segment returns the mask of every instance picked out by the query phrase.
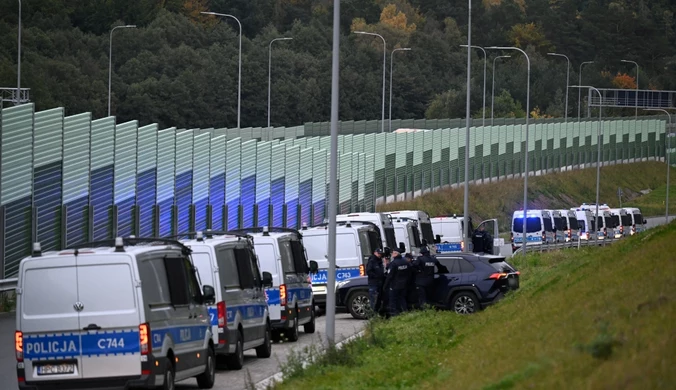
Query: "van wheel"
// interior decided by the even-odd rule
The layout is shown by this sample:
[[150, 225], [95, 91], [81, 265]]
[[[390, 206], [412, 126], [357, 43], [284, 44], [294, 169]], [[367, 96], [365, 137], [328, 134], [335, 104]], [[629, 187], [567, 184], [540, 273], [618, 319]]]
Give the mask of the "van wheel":
[[315, 333], [315, 327], [316, 329], [315, 320], [315, 313], [314, 304], [311, 309], [311, 321], [304, 325], [304, 333], [308, 334], [312, 334]]
[[214, 386], [215, 380], [215, 354], [213, 348], [209, 346], [207, 353], [205, 372], [196, 377], [198, 386], [201, 389], [210, 389]]
[[237, 332], [236, 349], [234, 354], [227, 356], [227, 364], [230, 369], [239, 370], [243, 367], [244, 362], [243, 349], [243, 336], [241, 330]]
[[298, 312], [297, 308], [295, 309], [296, 317], [294, 321], [294, 325], [293, 328], [289, 330], [290, 332], [288, 336], [289, 341], [295, 342], [298, 341], [299, 337], [299, 327], [298, 318], [299, 320]]
[[163, 390], [175, 390], [175, 382], [174, 370], [173, 365], [171, 359], [167, 359], [167, 365], [165, 369], [164, 376], [164, 383], [162, 387], [160, 388]]
[[258, 358], [268, 358], [271, 356], [272, 348], [272, 338], [270, 325], [271, 324], [267, 323], [265, 332], [265, 336], [264, 343], [256, 348], [256, 354]]

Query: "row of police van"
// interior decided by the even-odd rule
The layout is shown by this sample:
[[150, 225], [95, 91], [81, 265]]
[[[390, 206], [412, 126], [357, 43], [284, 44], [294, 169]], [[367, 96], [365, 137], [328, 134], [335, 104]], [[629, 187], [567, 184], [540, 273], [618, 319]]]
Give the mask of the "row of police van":
[[[19, 388], [25, 390], [108, 387], [174, 389], [175, 382], [195, 377], [200, 388], [213, 388], [217, 361], [232, 369], [242, 369], [245, 351], [254, 349], [258, 358], [270, 358], [274, 339], [298, 340], [301, 326], [304, 333], [315, 333], [316, 309], [325, 306], [328, 274], [328, 224], [298, 229], [264, 227], [225, 231], [192, 232], [164, 238], [124, 237], [72, 246], [60, 251], [42, 252], [39, 243], [34, 243], [32, 254], [20, 262], [17, 292], [15, 347]], [[391, 247], [417, 254], [421, 246], [436, 241], [429, 216], [420, 210], [388, 213], [359, 213], [339, 215], [336, 236], [336, 282], [363, 275], [367, 259], [378, 248]]]
[[[642, 232], [645, 228], [646, 221], [638, 208], [631, 207], [623, 208], [611, 208], [606, 204], [599, 204], [597, 213], [597, 204], [583, 204], [578, 207], [559, 210], [527, 210], [525, 216], [523, 210], [513, 212], [510, 236], [514, 249], [522, 246], [525, 240], [527, 246], [571, 242], [596, 239], [602, 240], [609, 239], [616, 239]], [[524, 225], [525, 223], [526, 237], [524, 241]]]

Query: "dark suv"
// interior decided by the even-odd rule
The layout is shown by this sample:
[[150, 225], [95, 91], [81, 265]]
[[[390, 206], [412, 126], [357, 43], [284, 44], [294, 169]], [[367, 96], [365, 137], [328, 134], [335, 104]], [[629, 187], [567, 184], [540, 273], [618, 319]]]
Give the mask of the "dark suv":
[[[437, 254], [437, 258], [447, 269], [435, 276], [435, 293], [431, 299], [434, 305], [440, 308], [449, 309], [461, 314], [471, 314], [501, 299], [506, 293], [519, 287], [519, 272], [506, 261], [505, 257], [492, 255], [480, 255], [471, 253]], [[354, 318], [363, 319], [367, 317], [369, 306], [367, 277], [357, 277], [337, 284], [337, 306], [347, 309]], [[387, 293], [381, 295], [383, 299], [383, 304], [380, 308], [383, 313], [387, 308]], [[409, 306], [417, 301], [415, 294], [411, 293], [408, 298]]]

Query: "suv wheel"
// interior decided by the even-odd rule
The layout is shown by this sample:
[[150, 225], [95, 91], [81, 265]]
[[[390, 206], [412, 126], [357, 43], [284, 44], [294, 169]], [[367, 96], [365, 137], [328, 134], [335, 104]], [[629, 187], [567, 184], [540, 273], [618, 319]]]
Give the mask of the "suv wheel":
[[238, 331], [237, 336], [236, 345], [236, 349], [234, 354], [227, 356], [227, 364], [230, 369], [239, 370], [243, 367], [244, 362], [243, 347], [243, 336], [241, 331]]
[[292, 329], [289, 329], [289, 332], [288, 337], [289, 341], [295, 342], [298, 341], [299, 337], [299, 327], [298, 318], [299, 320], [298, 311], [296, 307], [294, 310], [296, 314], [296, 316], [294, 320], [294, 325]]
[[362, 320], [367, 318], [368, 313], [370, 310], [370, 302], [369, 297], [367, 291], [358, 291], [351, 294], [347, 300], [348, 306], [349, 311], [353, 318]]
[[205, 372], [196, 377], [198, 386], [201, 389], [210, 389], [214, 386], [215, 380], [215, 354], [213, 348], [209, 347], [207, 352], [207, 356]]
[[271, 356], [272, 348], [272, 338], [270, 325], [271, 324], [267, 323], [265, 332], [265, 336], [264, 343], [255, 349], [257, 357], [260, 358], [268, 358]]
[[461, 314], [471, 314], [479, 310], [479, 305], [478, 300], [475, 294], [471, 292], [461, 292], [453, 296], [451, 300], [451, 307], [456, 313]]
[[315, 313], [314, 304], [311, 309], [311, 321], [304, 325], [304, 333], [311, 334], [315, 333], [316, 326], [315, 323]]

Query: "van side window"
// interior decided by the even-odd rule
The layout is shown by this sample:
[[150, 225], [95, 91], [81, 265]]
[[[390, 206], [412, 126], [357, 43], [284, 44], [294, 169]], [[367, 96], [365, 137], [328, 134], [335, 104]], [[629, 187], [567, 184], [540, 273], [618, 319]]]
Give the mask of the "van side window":
[[551, 217], [548, 216], [544, 218], [544, 230], [547, 232], [549, 232], [553, 230], [553, 227]]
[[293, 252], [289, 241], [284, 241], [279, 243], [279, 248], [280, 252], [283, 271], [286, 274], [292, 274], [296, 273], [295, 265], [294, 261]]
[[155, 305], [171, 305], [171, 298], [169, 284], [167, 278], [167, 274], [163, 260], [163, 257], [156, 257], [145, 260], [139, 261], [138, 266], [139, 275], [142, 282], [142, 286], [143, 296], [146, 304]]
[[368, 231], [360, 230], [359, 233], [359, 238], [361, 253], [364, 258], [368, 258], [375, 251], [375, 247], [372, 247], [372, 243], [369, 236]]
[[246, 248], [235, 248], [234, 252], [237, 264], [238, 276], [239, 274], [240, 287], [243, 289], [251, 289], [255, 287], [254, 283], [254, 279], [252, 271], [251, 266], [250, 250]]
[[199, 282], [198, 282], [196, 273], [195, 269], [190, 261], [186, 258], [183, 262], [186, 273], [188, 283], [189, 295], [192, 304], [202, 304], [202, 295]]
[[294, 263], [296, 272], [301, 273], [308, 273], [309, 269], [303, 246], [301, 242], [295, 240], [290, 242], [292, 252], [294, 259]]
[[166, 256], [164, 259], [164, 265], [166, 270], [166, 274], [169, 286], [169, 290], [171, 299], [171, 303], [175, 306], [187, 305], [191, 302], [185, 263], [186, 259], [183, 257], [174, 257]]
[[222, 248], [216, 250], [216, 257], [219, 270], [221, 285], [226, 289], [239, 288], [240, 286], [239, 275], [237, 269], [237, 263], [233, 249]]
[[254, 252], [249, 249], [249, 253], [251, 261], [251, 263], [250, 261], [253, 276], [254, 282], [255, 287], [262, 287], [262, 279], [260, 270], [258, 265], [258, 261], [257, 257]]

